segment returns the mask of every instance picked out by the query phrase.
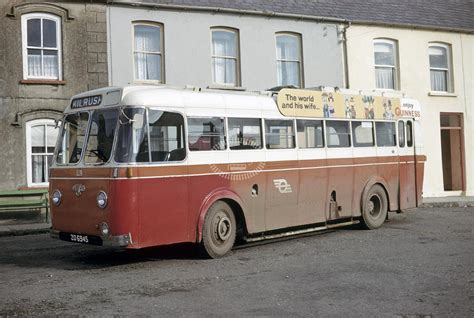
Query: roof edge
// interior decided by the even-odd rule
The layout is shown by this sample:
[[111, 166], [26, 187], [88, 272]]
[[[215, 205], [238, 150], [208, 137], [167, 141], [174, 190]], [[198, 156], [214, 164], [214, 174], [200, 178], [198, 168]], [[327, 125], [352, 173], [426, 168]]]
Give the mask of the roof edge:
[[474, 29], [457, 28], [451, 27], [437, 26], [423, 25], [404, 23], [393, 23], [378, 21], [356, 20], [352, 20], [349, 22], [353, 25], [379, 26], [398, 28], [409, 29], [415, 29], [429, 31], [451, 32], [456, 33], [474, 34]]

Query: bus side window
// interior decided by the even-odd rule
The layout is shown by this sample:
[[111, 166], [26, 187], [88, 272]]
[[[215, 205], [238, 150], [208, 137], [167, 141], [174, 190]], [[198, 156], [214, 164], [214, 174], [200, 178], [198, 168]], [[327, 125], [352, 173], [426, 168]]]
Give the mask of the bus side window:
[[231, 150], [259, 149], [261, 149], [262, 145], [261, 120], [257, 118], [228, 118], [228, 127], [229, 145]]
[[400, 148], [405, 147], [405, 125], [403, 121], [399, 121], [398, 123], [398, 127], [399, 145]]
[[164, 112], [150, 109], [148, 114], [149, 122], [150, 145], [151, 157], [152, 162], [171, 161], [181, 161], [185, 159], [186, 153], [184, 146], [184, 119], [180, 114], [169, 112]]
[[188, 117], [188, 144], [191, 151], [223, 150], [226, 150], [224, 123], [224, 118], [216, 117]]
[[396, 146], [396, 140], [395, 123], [393, 122], [376, 122], [376, 132], [377, 146], [381, 147], [390, 146]]
[[373, 129], [373, 122], [357, 121], [352, 121], [352, 129], [353, 143], [354, 147], [372, 147], [375, 143]]
[[350, 147], [351, 145], [350, 136], [349, 121], [332, 121], [326, 120], [326, 138], [327, 144], [329, 148], [342, 147]]
[[267, 149], [288, 149], [295, 148], [295, 143], [294, 124], [293, 120], [265, 120], [265, 129], [266, 145]]
[[412, 147], [413, 145], [413, 125], [411, 121], [407, 121], [406, 125], [407, 127], [406, 135], [407, 145], [408, 147]]
[[297, 134], [298, 146], [301, 148], [320, 148], [324, 147], [323, 132], [323, 120], [297, 120]]

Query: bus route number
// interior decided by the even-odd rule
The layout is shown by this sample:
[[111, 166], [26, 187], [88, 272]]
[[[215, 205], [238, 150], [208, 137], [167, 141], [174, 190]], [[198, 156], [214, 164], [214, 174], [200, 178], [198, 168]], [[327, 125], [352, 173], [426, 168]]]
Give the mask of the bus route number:
[[88, 238], [87, 236], [72, 234], [70, 234], [70, 240], [74, 242], [83, 243], [89, 243]]

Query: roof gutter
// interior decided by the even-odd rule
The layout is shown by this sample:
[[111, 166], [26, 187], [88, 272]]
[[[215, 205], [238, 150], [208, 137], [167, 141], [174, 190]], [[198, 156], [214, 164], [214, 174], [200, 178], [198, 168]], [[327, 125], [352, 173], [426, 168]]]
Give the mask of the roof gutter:
[[174, 10], [204, 12], [245, 15], [270, 17], [281, 18], [286, 18], [300, 20], [325, 22], [340, 23], [348, 23], [347, 19], [334, 18], [318, 16], [283, 13], [279, 13], [271, 11], [247, 10], [226, 8], [222, 7], [196, 6], [183, 5], [167, 4], [145, 3], [137, 1], [113, 0], [107, 0], [107, 4], [114, 5], [137, 7], [145, 7], [153, 9]]
[[397, 28], [422, 30], [431, 31], [449, 32], [458, 33], [474, 34], [474, 29], [459, 28], [449, 27], [437, 26], [421, 25], [413, 24], [405, 23], [407, 24], [397, 23], [391, 23], [380, 21], [355, 20], [354, 20], [351, 20], [351, 24], [355, 25], [370, 26], [390, 27]]

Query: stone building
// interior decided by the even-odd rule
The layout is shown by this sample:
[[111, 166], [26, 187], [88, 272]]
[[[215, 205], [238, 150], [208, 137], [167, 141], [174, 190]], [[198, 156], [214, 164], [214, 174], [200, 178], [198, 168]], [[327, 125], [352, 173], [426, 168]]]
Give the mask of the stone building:
[[89, 1], [59, 2], [38, 2], [14, 0], [0, 1], [0, 79], [0, 190], [48, 186], [48, 167], [54, 149], [57, 132], [55, 121], [59, 119], [71, 96], [79, 92], [108, 85], [106, 17], [106, 7], [99, 3], [93, 4]]

